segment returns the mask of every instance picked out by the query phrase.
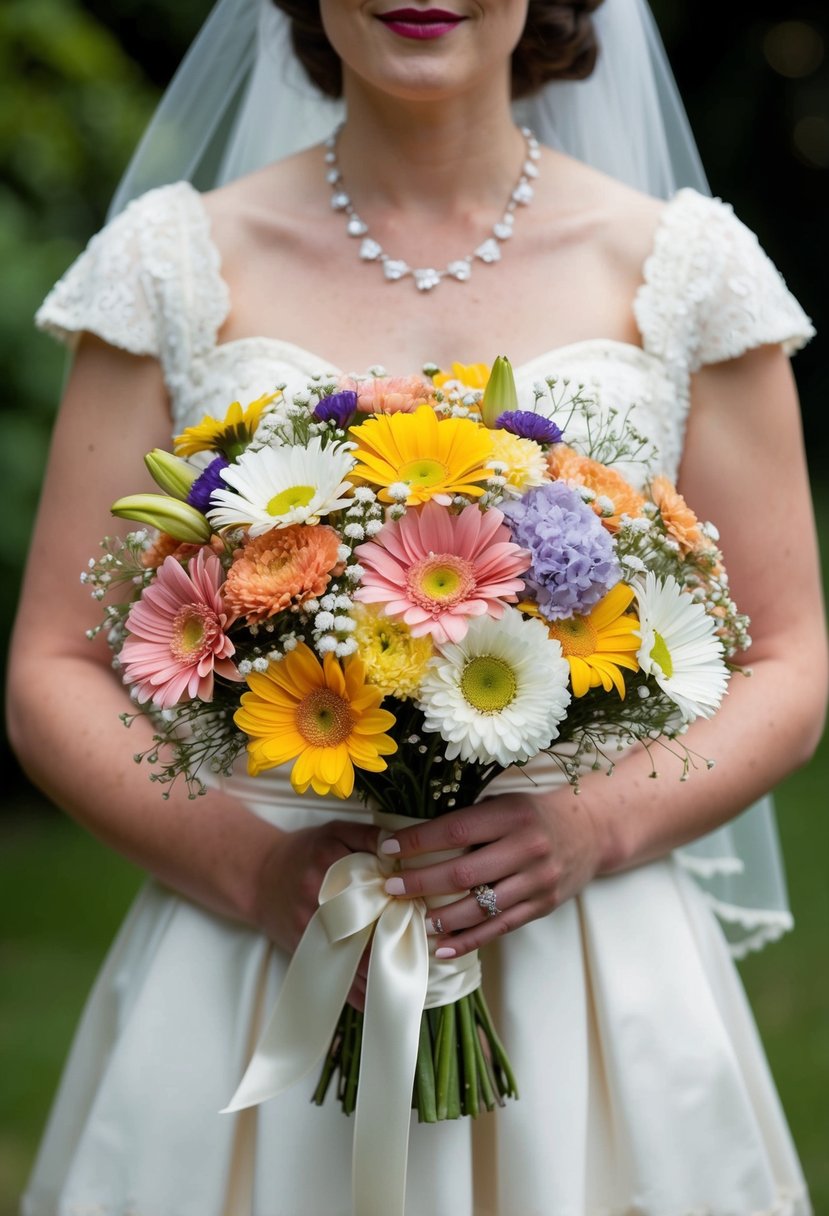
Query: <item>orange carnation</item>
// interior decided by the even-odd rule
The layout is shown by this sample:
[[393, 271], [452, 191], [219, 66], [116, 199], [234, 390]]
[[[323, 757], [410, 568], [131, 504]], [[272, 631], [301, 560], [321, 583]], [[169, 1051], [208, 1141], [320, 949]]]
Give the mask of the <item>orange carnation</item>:
[[658, 476], [653, 479], [651, 487], [652, 497], [659, 510], [667, 532], [678, 544], [683, 555], [702, 548], [705, 542], [696, 516], [683, 497], [666, 477]]
[[585, 486], [594, 492], [597, 497], [606, 497], [613, 503], [614, 509], [612, 515], [605, 515], [596, 501], [590, 504], [608, 531], [615, 532], [620, 528], [622, 514], [633, 518], [641, 516], [645, 500], [619, 473], [595, 460], [580, 454], [565, 444], [558, 444], [553, 446], [548, 454], [548, 467], [553, 478], [562, 480], [570, 484]]
[[325, 525], [299, 524], [269, 531], [250, 539], [236, 552], [222, 590], [227, 604], [236, 614], [245, 616], [249, 624], [261, 623], [280, 611], [324, 594], [338, 561], [339, 537], [333, 529]]

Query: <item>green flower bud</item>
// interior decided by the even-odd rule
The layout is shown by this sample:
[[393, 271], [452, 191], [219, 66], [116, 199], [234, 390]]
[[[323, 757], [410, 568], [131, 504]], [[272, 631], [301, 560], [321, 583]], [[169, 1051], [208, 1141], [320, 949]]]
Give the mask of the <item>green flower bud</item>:
[[204, 543], [210, 539], [211, 527], [203, 514], [187, 504], [169, 496], [156, 494], [139, 494], [118, 499], [111, 507], [111, 513], [117, 517], [136, 521], [156, 528], [183, 542]]
[[177, 499], [186, 501], [191, 487], [199, 473], [185, 461], [161, 448], [156, 448], [145, 456], [145, 463], [156, 484], [163, 490]]
[[496, 420], [501, 413], [520, 409], [513, 371], [507, 356], [498, 356], [494, 362], [481, 404], [482, 421], [486, 427], [494, 428]]

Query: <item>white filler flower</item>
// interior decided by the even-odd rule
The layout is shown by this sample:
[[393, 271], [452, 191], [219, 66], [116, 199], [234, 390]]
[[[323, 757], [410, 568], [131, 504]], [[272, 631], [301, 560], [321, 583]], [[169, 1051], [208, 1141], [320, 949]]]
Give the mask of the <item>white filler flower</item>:
[[444, 644], [431, 662], [421, 685], [419, 707], [425, 713], [424, 731], [438, 732], [447, 743], [446, 758], [499, 764], [504, 767], [530, 759], [554, 740], [569, 703], [569, 665], [562, 655], [559, 643], [550, 638], [546, 628], [539, 619], [524, 619], [519, 611], [508, 607], [500, 621], [486, 616], [471, 619], [465, 638], [457, 644]]
[[692, 721], [698, 716], [711, 717], [719, 706], [726, 689], [729, 673], [723, 659], [723, 648], [715, 633], [718, 622], [706, 613], [704, 606], [685, 592], [671, 575], [660, 581], [650, 570], [644, 580], [638, 579], [633, 583], [639, 606], [641, 644], [637, 657], [642, 670], [653, 677], [661, 689], [677, 705], [685, 721]]
[[258, 536], [272, 529], [303, 523], [316, 524], [321, 516], [348, 505], [351, 499], [344, 497], [351, 489], [351, 484], [343, 480], [354, 466], [354, 459], [347, 449], [330, 445], [323, 448], [321, 437], [313, 437], [305, 447], [291, 446], [270, 447], [245, 452], [236, 463], [222, 471], [222, 477], [232, 489], [214, 491], [210, 501], [216, 504], [207, 514], [215, 528], [249, 525], [250, 536]]

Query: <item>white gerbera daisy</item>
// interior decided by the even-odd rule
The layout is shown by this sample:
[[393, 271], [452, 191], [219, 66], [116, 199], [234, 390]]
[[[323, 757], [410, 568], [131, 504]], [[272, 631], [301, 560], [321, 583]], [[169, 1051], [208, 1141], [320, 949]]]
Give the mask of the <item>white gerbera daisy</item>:
[[322, 437], [313, 437], [305, 447], [291, 446], [268, 447], [245, 452], [236, 463], [222, 471], [222, 477], [232, 489], [214, 491], [211, 497], [212, 508], [206, 513], [215, 528], [249, 526], [250, 535], [254, 537], [274, 529], [302, 523], [316, 524], [320, 517], [347, 505], [351, 499], [344, 497], [352, 488], [344, 479], [356, 463], [348, 449], [330, 445], [322, 448]]
[[643, 580], [638, 579], [633, 583], [639, 606], [641, 644], [637, 656], [641, 669], [653, 677], [661, 689], [677, 705], [685, 721], [692, 721], [698, 716], [711, 717], [719, 706], [726, 689], [729, 673], [724, 661], [722, 644], [715, 634], [718, 622], [706, 613], [704, 606], [685, 592], [671, 575], [659, 581], [651, 570]]
[[423, 730], [439, 733], [447, 743], [446, 758], [499, 764], [503, 767], [530, 759], [554, 740], [570, 700], [568, 663], [562, 656], [559, 643], [550, 638], [541, 620], [524, 619], [518, 610], [508, 607], [499, 621], [487, 616], [472, 618], [462, 642], [440, 646], [438, 655], [431, 660], [421, 684], [419, 706], [425, 716]]

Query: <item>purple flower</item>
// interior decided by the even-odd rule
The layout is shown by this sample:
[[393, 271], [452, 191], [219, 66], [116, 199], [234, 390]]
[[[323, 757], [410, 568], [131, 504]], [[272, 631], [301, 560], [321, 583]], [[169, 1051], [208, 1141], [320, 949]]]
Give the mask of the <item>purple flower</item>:
[[321, 399], [313, 410], [313, 415], [316, 420], [322, 422], [333, 420], [339, 428], [344, 429], [357, 408], [358, 397], [355, 391], [345, 390]]
[[228, 488], [221, 475], [221, 471], [229, 466], [229, 462], [224, 455], [218, 455], [196, 479], [191, 486], [187, 500], [188, 504], [205, 513], [211, 505], [210, 500], [213, 491], [220, 488], [224, 489]]
[[503, 429], [519, 437], [533, 440], [540, 444], [555, 444], [562, 441], [562, 432], [556, 424], [542, 415], [529, 411], [505, 411], [499, 415], [495, 423], [495, 429]]
[[501, 503], [500, 508], [509, 523], [513, 541], [529, 550], [532, 556], [531, 568], [523, 575], [527, 587], [533, 591], [542, 615], [552, 621], [586, 614], [620, 579], [621, 571], [615, 556], [612, 540], [598, 517], [577, 492], [560, 480], [529, 490], [522, 499]]

